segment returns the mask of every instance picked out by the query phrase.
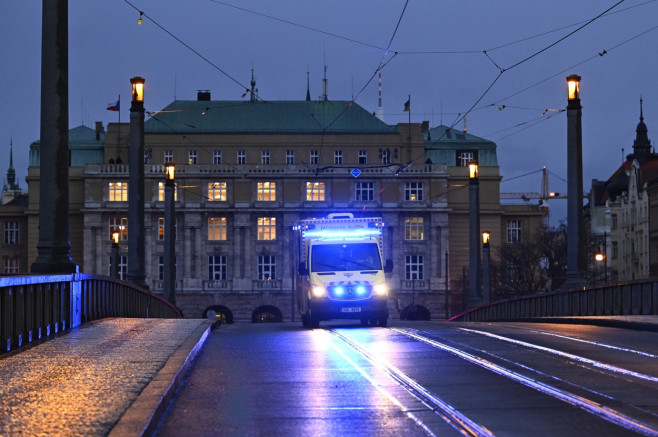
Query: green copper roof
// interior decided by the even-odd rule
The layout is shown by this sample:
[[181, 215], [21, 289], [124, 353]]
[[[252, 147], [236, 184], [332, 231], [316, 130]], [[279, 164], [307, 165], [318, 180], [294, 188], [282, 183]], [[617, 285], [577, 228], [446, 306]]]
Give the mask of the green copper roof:
[[186, 101], [176, 100], [161, 111], [150, 113], [150, 117], [145, 124], [145, 133], [253, 133], [301, 134], [328, 133], [381, 134], [397, 133], [397, 127], [386, 124], [357, 104], [349, 101], [271, 101], [259, 102], [237, 101]]
[[457, 158], [462, 152], [473, 151], [477, 153], [477, 159], [482, 166], [498, 166], [496, 147], [496, 143], [471, 134], [442, 125], [440, 125], [425, 133], [427, 145], [426, 154], [433, 163], [442, 164], [453, 166], [457, 164]]
[[444, 143], [462, 143], [465, 145], [468, 143], [477, 143], [495, 146], [493, 142], [459, 130], [450, 128], [444, 125], [439, 125], [439, 126], [432, 128], [425, 136], [430, 145], [439, 147]]

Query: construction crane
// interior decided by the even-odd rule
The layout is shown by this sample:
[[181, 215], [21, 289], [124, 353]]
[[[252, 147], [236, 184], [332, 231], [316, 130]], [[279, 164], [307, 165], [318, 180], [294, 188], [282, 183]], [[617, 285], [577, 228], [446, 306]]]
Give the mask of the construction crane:
[[549, 191], [549, 185], [548, 172], [545, 165], [542, 167], [542, 173], [541, 192], [517, 192], [513, 193], [509, 192], [500, 192], [500, 200], [506, 199], [508, 200], [519, 199], [525, 201], [536, 199], [543, 201], [546, 201], [550, 199], [567, 199], [566, 195], [562, 196], [558, 193]]

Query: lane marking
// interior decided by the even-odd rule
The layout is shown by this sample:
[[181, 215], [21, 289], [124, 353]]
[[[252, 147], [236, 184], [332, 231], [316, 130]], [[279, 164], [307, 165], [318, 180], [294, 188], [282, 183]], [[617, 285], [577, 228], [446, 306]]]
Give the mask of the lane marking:
[[633, 377], [653, 382], [658, 382], [658, 377], [656, 377], [633, 371], [584, 357], [542, 346], [537, 345], [519, 340], [514, 339], [483, 331], [466, 328], [458, 328], [459, 330], [477, 334], [493, 338], [532, 349], [536, 349], [556, 355], [567, 358], [576, 362], [588, 364], [594, 367], [604, 369], [611, 372]]
[[349, 345], [381, 371], [385, 373], [419, 400], [438, 415], [456, 430], [466, 436], [489, 437], [494, 437], [493, 433], [484, 427], [470, 419], [451, 405], [444, 401], [381, 357], [368, 351], [364, 346], [344, 335], [330, 328], [325, 328], [330, 333]]
[[454, 354], [470, 362], [520, 383], [528, 387], [578, 407], [596, 416], [637, 433], [649, 436], [658, 436], [658, 431], [650, 426], [610, 408], [601, 405], [588, 399], [556, 388], [532, 379], [495, 364], [483, 358], [476, 356], [453, 347], [404, 329], [396, 328], [391, 328], [391, 330], [446, 351]]

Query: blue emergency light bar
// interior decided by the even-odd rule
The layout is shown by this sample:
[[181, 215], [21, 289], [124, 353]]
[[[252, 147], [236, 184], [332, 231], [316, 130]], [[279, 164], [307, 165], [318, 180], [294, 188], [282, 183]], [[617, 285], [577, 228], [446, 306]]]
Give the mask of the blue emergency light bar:
[[324, 240], [358, 239], [376, 237], [381, 235], [381, 230], [376, 228], [372, 228], [351, 229], [331, 229], [319, 230], [309, 229], [302, 231], [303, 238], [316, 238]]

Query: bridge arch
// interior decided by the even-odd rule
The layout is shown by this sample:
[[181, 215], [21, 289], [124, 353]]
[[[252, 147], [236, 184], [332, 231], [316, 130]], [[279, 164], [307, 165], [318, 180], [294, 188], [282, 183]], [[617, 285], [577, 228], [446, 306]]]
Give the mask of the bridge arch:
[[221, 323], [229, 324], [233, 324], [233, 312], [228, 308], [224, 306], [220, 305], [215, 305], [209, 307], [204, 310], [202, 317], [221, 321]]
[[280, 309], [274, 306], [270, 305], [264, 305], [258, 307], [253, 311], [252, 316], [252, 323], [274, 323], [283, 321], [283, 317], [282, 313]]
[[414, 304], [416, 305], [410, 305], [406, 307], [401, 311], [400, 318], [403, 320], [422, 320], [426, 321], [430, 320], [431, 316], [429, 309], [422, 305]]

